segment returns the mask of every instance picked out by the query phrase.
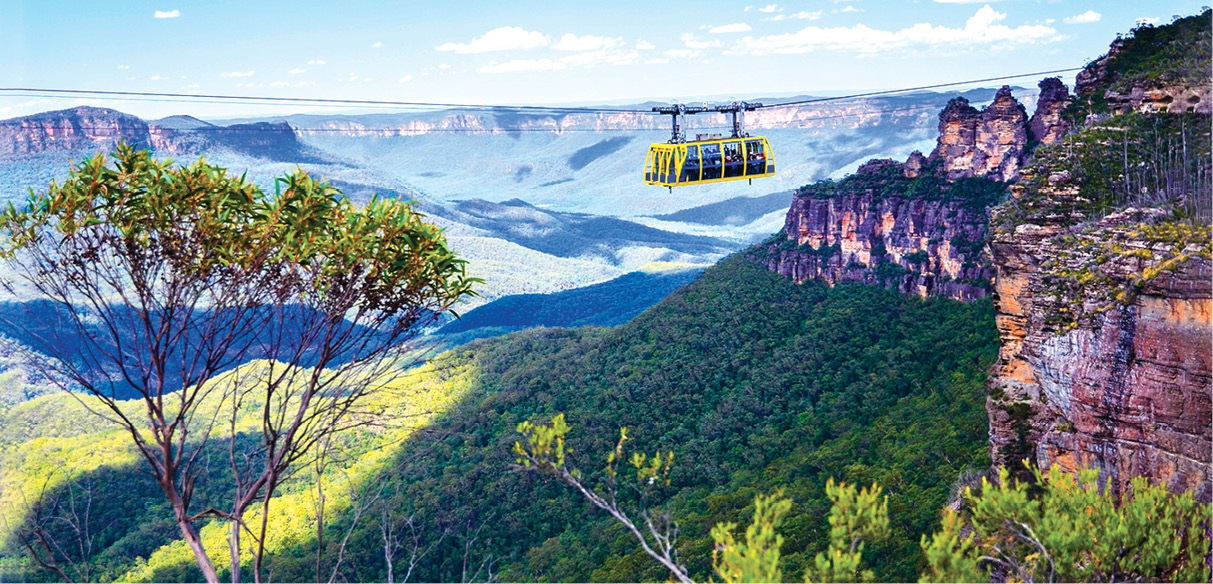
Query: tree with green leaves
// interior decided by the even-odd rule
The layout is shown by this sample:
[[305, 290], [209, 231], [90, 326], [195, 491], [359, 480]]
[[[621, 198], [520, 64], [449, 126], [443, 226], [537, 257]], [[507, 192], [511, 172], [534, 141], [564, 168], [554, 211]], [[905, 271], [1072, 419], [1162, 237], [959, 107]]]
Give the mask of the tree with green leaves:
[[921, 539], [930, 570], [921, 581], [971, 581], [987, 579], [988, 574], [1025, 582], [1058, 581], [1081, 582], [1144, 581], [1206, 582], [1210, 577], [1210, 505], [1197, 503], [1192, 493], [1171, 494], [1164, 484], [1152, 484], [1145, 476], [1132, 479], [1130, 492], [1115, 496], [1110, 481], [1100, 486], [1096, 469], [1080, 469], [1076, 476], [1054, 465], [1046, 472], [1032, 467], [1036, 495], [1028, 482], [1014, 481], [1005, 467], [1000, 470], [997, 484], [983, 478], [979, 494], [966, 487], [965, 508], [961, 513], [946, 511], [941, 532]]
[[832, 502], [829, 518], [830, 530], [830, 542], [827, 552], [816, 554], [815, 563], [806, 575], [806, 582], [869, 582], [875, 579], [871, 570], [861, 568], [861, 558], [866, 541], [879, 541], [889, 536], [888, 497], [881, 498], [882, 489], [877, 485], [857, 491], [854, 485], [837, 483], [831, 478], [826, 483], [826, 491]]
[[593, 505], [609, 514], [632, 534], [646, 554], [668, 569], [673, 577], [684, 584], [692, 582], [685, 566], [680, 563], [676, 548], [678, 529], [667, 509], [654, 510], [647, 504], [655, 488], [669, 483], [668, 474], [673, 461], [673, 452], [657, 452], [650, 457], [642, 453], [633, 453], [629, 461], [635, 475], [626, 483], [640, 498], [640, 509], [637, 513], [644, 522], [639, 527], [620, 502], [619, 463], [625, 459], [624, 446], [628, 439], [627, 428], [620, 429], [620, 438], [607, 457], [602, 493], [586, 484], [580, 471], [565, 465], [565, 436], [571, 428], [565, 421], [563, 414], [556, 414], [548, 425], [523, 422], [516, 428], [526, 441], [516, 441], [514, 447], [517, 467], [550, 475], [571, 486]]
[[755, 509], [751, 525], [746, 528], [744, 542], [737, 540], [732, 533], [738, 525], [730, 522], [717, 524], [712, 530], [712, 537], [716, 544], [713, 553], [713, 570], [728, 584], [759, 582], [783, 582], [782, 572], [779, 566], [780, 552], [784, 538], [776, 532], [776, 528], [791, 509], [793, 503], [782, 496], [782, 491], [771, 495], [759, 495], [754, 502]]
[[[122, 144], [111, 157], [100, 156], [80, 162], [67, 179], [0, 213], [0, 228], [6, 236], [2, 252], [12, 275], [5, 285], [34, 291], [53, 314], [50, 327], [29, 331], [49, 377], [74, 388], [85, 407], [123, 427], [174, 511], [174, 518], [206, 581], [218, 582], [218, 574], [198, 535], [199, 521], [213, 517], [230, 522], [231, 580], [239, 582], [242, 563], [241, 533], [253, 537], [252, 575], [259, 582], [271, 501], [282, 481], [330, 435], [366, 422], [359, 405], [392, 375], [415, 332], [470, 294], [477, 279], [466, 276], [465, 262], [448, 249], [442, 232], [405, 202], [376, 198], [358, 207], [333, 187], [300, 171], [280, 179], [272, 197], [247, 180], [203, 161], [184, 166], [153, 159], [149, 152]], [[225, 459], [233, 480], [228, 502], [208, 501], [202, 510], [194, 499], [206, 465]], [[259, 507], [257, 521], [246, 521], [246, 513]]]
[[[1100, 490], [1095, 469], [1080, 469], [1076, 476], [1053, 465], [1047, 472], [1028, 466], [1035, 479], [1034, 485], [1014, 480], [1006, 467], [1001, 470], [996, 484], [983, 477], [980, 492], [964, 489], [964, 511], [944, 510], [940, 532], [922, 536], [921, 544], [928, 569], [919, 582], [1020, 581], [1024, 582], [1151, 581], [1197, 582], [1209, 580], [1211, 505], [1197, 503], [1192, 493], [1170, 494], [1165, 485], [1152, 485], [1144, 476], [1133, 479], [1131, 492], [1116, 498], [1109, 482]], [[830, 478], [825, 487], [831, 502], [829, 547], [804, 574], [805, 582], [863, 582], [875, 580], [873, 571], [863, 567], [862, 555], [866, 542], [879, 542], [889, 536], [888, 498], [877, 484], [862, 489]], [[776, 531], [794, 504], [778, 493], [755, 498], [753, 519], [741, 541], [734, 534], [737, 524], [719, 523], [711, 530], [715, 545], [712, 558], [713, 571], [726, 583], [783, 582], [780, 555], [783, 537]], [[605, 499], [583, 484], [579, 471], [566, 469], [564, 440], [570, 429], [560, 413], [547, 425], [524, 422], [517, 428], [526, 440], [514, 443], [520, 467], [559, 477], [622, 523], [626, 518], [612, 495], [609, 508], [597, 502]], [[659, 463], [647, 462], [638, 454], [632, 459], [641, 483], [667, 472], [673, 458], [658, 454]], [[686, 569], [676, 562], [670, 572], [681, 582], [692, 581]], [[649, 556], [661, 561], [641, 532], [631, 528]], [[608, 468], [621, 457], [626, 431], [608, 461]]]
[[[647, 533], [638, 528], [618, 503], [616, 463], [624, 458], [624, 444], [628, 440], [626, 428], [621, 429], [619, 442], [608, 456], [606, 471], [606, 497], [585, 485], [580, 471], [566, 467], [565, 437], [571, 428], [558, 413], [549, 424], [519, 423], [518, 431], [526, 441], [515, 441], [518, 467], [554, 476], [574, 488], [595, 506], [606, 511], [629, 530], [647, 554], [667, 568], [678, 582], [692, 582], [686, 567], [678, 562], [676, 548], [677, 525], [667, 513], [656, 515], [644, 504], [641, 509]], [[871, 571], [859, 569], [865, 540], [877, 540], [888, 536], [887, 498], [881, 498], [881, 489], [875, 485], [857, 492], [854, 486], [829, 479], [826, 490], [834, 505], [830, 513], [831, 541], [829, 551], [817, 555], [815, 567], [805, 574], [806, 581], [839, 582], [874, 579]], [[754, 516], [741, 541], [732, 534], [738, 526], [733, 523], [718, 523], [711, 532], [715, 544], [712, 561], [714, 571], [724, 581], [730, 583], [783, 582], [779, 561], [783, 537], [776, 532], [781, 521], [791, 511], [793, 503], [778, 492], [773, 495], [759, 495], [755, 500]], [[658, 452], [651, 457], [635, 452], [630, 460], [642, 502], [646, 502], [654, 484], [668, 484], [668, 473], [673, 461], [672, 453]]]

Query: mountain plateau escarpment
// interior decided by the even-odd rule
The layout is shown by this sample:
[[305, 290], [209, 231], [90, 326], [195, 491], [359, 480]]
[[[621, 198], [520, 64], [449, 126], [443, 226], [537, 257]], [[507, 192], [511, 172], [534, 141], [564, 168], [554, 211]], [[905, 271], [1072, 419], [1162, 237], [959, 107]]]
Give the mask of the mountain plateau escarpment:
[[1064, 106], [1065, 90], [1057, 79], [1043, 81], [1041, 96], [1031, 120], [1008, 86], [998, 91], [991, 105], [977, 111], [963, 96], [952, 99], [940, 114], [938, 144], [929, 157], [915, 151], [904, 163], [875, 159], [860, 167], [856, 173], [838, 182], [825, 181], [798, 189], [781, 232], [757, 248], [753, 256], [770, 269], [795, 280], [858, 281], [885, 286], [922, 296], [937, 295], [966, 300], [989, 296], [995, 270], [985, 245], [988, 225], [987, 210], [1005, 197], [1006, 181], [1017, 178], [1033, 134], [1037, 141], [1055, 140], [1065, 123], [1057, 113]]
[[[922, 295], [940, 295], [964, 300], [994, 295], [1001, 351], [988, 383], [989, 444], [992, 462], [1023, 473], [1022, 460], [1041, 466], [1094, 467], [1118, 494], [1138, 475], [1166, 484], [1174, 491], [1192, 491], [1204, 503], [1213, 499], [1213, 406], [1210, 395], [1213, 365], [1213, 253], [1210, 204], [1209, 29], [1210, 11], [1160, 27], [1140, 27], [1080, 73], [1074, 96], [1058, 78], [1041, 81], [1035, 114], [1030, 119], [1006, 87], [981, 111], [957, 97], [940, 114], [938, 145], [928, 158], [917, 153], [905, 162], [873, 161], [838, 183], [823, 182], [798, 189], [782, 232], [750, 253], [761, 264], [794, 280], [863, 281]], [[993, 183], [1006, 198], [1000, 202], [988, 188]]]
[[[1080, 466], [1099, 468], [1101, 482], [1109, 481], [1116, 492], [1124, 492], [1134, 476], [1166, 483], [1173, 491], [1192, 491], [1204, 503], [1213, 499], [1213, 428], [1210, 372], [1213, 367], [1213, 250], [1209, 225], [1210, 157], [1209, 76], [1188, 70], [1185, 59], [1209, 62], [1209, 12], [1162, 27], [1144, 27], [1113, 43], [1108, 55], [1091, 64], [1078, 77], [1078, 87], [1067, 116], [1085, 125], [1051, 145], [1042, 146], [1011, 191], [1012, 198], [994, 211], [990, 249], [996, 270], [995, 296], [1001, 344], [999, 359], [991, 373], [989, 402], [991, 457], [995, 464], [1018, 468], [1022, 459], [1072, 470]], [[1130, 94], [1155, 91], [1201, 97], [1189, 108], [1161, 107], [1151, 99], [1123, 101], [1118, 97], [1127, 87]]]

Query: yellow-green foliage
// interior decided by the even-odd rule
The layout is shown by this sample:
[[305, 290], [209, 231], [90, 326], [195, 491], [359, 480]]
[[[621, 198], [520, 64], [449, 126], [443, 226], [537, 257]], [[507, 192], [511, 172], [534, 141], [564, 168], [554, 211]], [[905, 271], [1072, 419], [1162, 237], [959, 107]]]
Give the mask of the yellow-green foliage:
[[817, 554], [814, 566], [810, 568], [805, 578], [807, 582], [837, 582], [872, 581], [875, 574], [871, 571], [860, 567], [865, 541], [879, 541], [889, 536], [888, 498], [881, 496], [882, 489], [877, 485], [857, 491], [854, 485], [843, 483], [836, 484], [832, 478], [827, 481], [826, 490], [833, 504], [829, 515], [830, 531], [830, 545], [826, 552]]
[[965, 524], [962, 515], [949, 509], [945, 509], [943, 517], [941, 530], [928, 538], [927, 534], [922, 535], [921, 543], [930, 571], [923, 574], [919, 581], [924, 584], [932, 582], [982, 582], [988, 580], [988, 574], [971, 559], [976, 553], [975, 532], [962, 537], [962, 530]]
[[759, 495], [754, 502], [755, 509], [752, 524], [746, 528], [744, 542], [737, 541], [732, 533], [738, 526], [733, 522], [717, 524], [710, 532], [716, 544], [713, 554], [713, 568], [723, 581], [731, 584], [744, 583], [783, 582], [782, 573], [779, 566], [780, 551], [784, 538], [775, 531], [792, 506], [792, 502], [782, 497], [781, 491], [772, 495]]
[[942, 532], [922, 542], [930, 568], [923, 581], [984, 580], [976, 571], [998, 566], [1012, 578], [1039, 581], [1152, 581], [1201, 582], [1211, 578], [1206, 562], [1210, 549], [1209, 537], [1210, 505], [1197, 504], [1189, 491], [1177, 497], [1168, 492], [1165, 485], [1151, 485], [1145, 477], [1133, 478], [1130, 491], [1119, 498], [1113, 496], [1110, 481], [1100, 489], [1095, 469], [1080, 469], [1077, 478], [1054, 465], [1045, 473], [1034, 469], [1039, 495], [1032, 494], [1027, 483], [1013, 481], [1005, 468], [1000, 471], [998, 485], [984, 479], [979, 496], [966, 489], [967, 512], [965, 518], [975, 531], [966, 539], [959, 538], [959, 522], [954, 514], [945, 515]]
[[[1213, 259], [1213, 234], [1209, 225], [1193, 225], [1169, 220], [1159, 223], [1146, 223], [1096, 230], [1056, 238], [1052, 243], [1055, 248], [1054, 258], [1043, 263], [1041, 273], [1046, 292], [1054, 298], [1054, 304], [1047, 314], [1047, 322], [1064, 331], [1076, 326], [1083, 319], [1117, 307], [1132, 304], [1146, 284], [1165, 273], [1178, 271], [1184, 263], [1195, 258]], [[1129, 277], [1121, 276], [1122, 272], [1130, 272]]]
[[[367, 404], [367, 410], [375, 413], [377, 425], [342, 436], [343, 462], [331, 465], [321, 479], [305, 468], [275, 496], [269, 520], [268, 554], [292, 549], [314, 537], [316, 528], [316, 489], [318, 483], [325, 495], [327, 518], [339, 518], [350, 505], [353, 495], [370, 488], [369, 481], [380, 474], [394, 447], [466, 397], [475, 373], [467, 363], [444, 359], [407, 371], [395, 371]], [[115, 426], [76, 434], [60, 435], [52, 429], [80, 422], [85, 429], [95, 424], [75, 398], [64, 394], [42, 397], [14, 408], [12, 414], [42, 408], [43, 402], [57, 406], [35, 427], [49, 435], [5, 443], [0, 451], [0, 463], [6, 471], [0, 475], [0, 545], [11, 545], [12, 529], [17, 528], [28, 510], [21, 495], [35, 496], [41, 489], [53, 490], [102, 466], [136, 466], [144, 463], [130, 444], [129, 436]], [[120, 581], [160, 581], [181, 579], [195, 564], [193, 554], [182, 539], [164, 546], [123, 574], [114, 574]], [[206, 550], [218, 567], [226, 564], [228, 555], [227, 523], [212, 521], [199, 530]], [[259, 404], [243, 404], [236, 426], [238, 433], [258, 430]], [[256, 361], [215, 379], [211, 383], [236, 382], [252, 368], [265, 367], [266, 363]], [[226, 405], [214, 399], [199, 406], [199, 412], [207, 415]], [[252, 525], [260, 521], [260, 507], [245, 518]], [[133, 410], [141, 406], [134, 400], [125, 404]], [[246, 565], [252, 559], [245, 553]]]

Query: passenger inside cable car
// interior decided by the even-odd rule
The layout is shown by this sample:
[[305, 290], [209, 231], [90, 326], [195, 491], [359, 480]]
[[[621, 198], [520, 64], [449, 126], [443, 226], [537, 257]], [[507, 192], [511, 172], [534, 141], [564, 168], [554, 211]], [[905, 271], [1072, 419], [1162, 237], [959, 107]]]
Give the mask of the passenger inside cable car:
[[697, 145], [687, 145], [686, 157], [679, 180], [681, 182], [698, 181], [700, 178], [700, 172], [699, 149]]
[[769, 177], [775, 175], [775, 166], [769, 146], [765, 139], [758, 137], [748, 138], [717, 138], [689, 143], [671, 143], [651, 145], [645, 168], [645, 183], [671, 187], [723, 181]]
[[721, 153], [719, 144], [706, 144], [702, 146], [703, 158], [703, 163], [702, 180], [709, 180], [721, 178]]

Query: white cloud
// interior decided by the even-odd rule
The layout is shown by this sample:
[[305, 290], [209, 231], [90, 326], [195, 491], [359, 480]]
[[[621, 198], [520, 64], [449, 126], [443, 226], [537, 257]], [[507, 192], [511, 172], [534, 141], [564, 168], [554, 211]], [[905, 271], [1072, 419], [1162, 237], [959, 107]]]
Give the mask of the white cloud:
[[288, 73], [293, 75], [305, 73], [308, 69], [300, 68], [294, 68], [296, 69], [289, 70]]
[[1158, 23], [1160, 19], [1157, 17], [1141, 17], [1136, 19], [1135, 23], [1139, 26], [1144, 25], [1153, 25]]
[[398, 79], [399, 84], [400, 83], [407, 83], [413, 79], [414, 77], [411, 75], [405, 75]]
[[327, 63], [323, 60], [310, 60], [306, 63], [309, 65], [324, 65]]
[[555, 60], [546, 58], [513, 60], [502, 63], [494, 61], [477, 69], [480, 73], [506, 73], [562, 70], [573, 67], [587, 68], [603, 64], [620, 65], [633, 63], [639, 56], [639, 52], [634, 50], [623, 50], [602, 49], [594, 51], [579, 52]]
[[477, 69], [478, 72], [487, 73], [502, 73], [547, 71], [564, 69], [568, 66], [563, 63], [544, 58], [545, 59], [521, 60], [513, 60], [503, 63], [498, 63], [494, 61]]
[[49, 103], [53, 100], [33, 100], [16, 104], [12, 106], [0, 107], [0, 113], [7, 113], [16, 109], [28, 108], [34, 106], [45, 103]]
[[116, 65], [116, 69], [121, 70], [126, 70], [130, 69], [130, 65], [118, 65], [117, 67]]
[[855, 13], [862, 11], [858, 9], [856, 9], [853, 5], [848, 5], [839, 11], [845, 13]]
[[154, 18], [160, 19], [175, 18], [180, 16], [180, 11], [175, 9], [170, 11], [160, 11], [158, 10], [154, 11]]
[[1006, 14], [997, 12], [986, 4], [967, 20], [963, 29], [922, 23], [896, 31], [874, 29], [862, 24], [851, 27], [824, 28], [811, 26], [794, 33], [756, 37], [746, 36], [738, 41], [728, 52], [732, 54], [799, 54], [819, 50], [844, 51], [872, 54], [918, 48], [956, 47], [966, 49], [976, 46], [1047, 43], [1058, 38], [1057, 30], [1043, 25], [1024, 25], [1013, 28], [998, 23], [1006, 18]]
[[758, 12], [769, 13], [779, 12], [783, 10], [779, 8], [777, 4], [772, 4], [759, 8], [758, 7]]
[[567, 51], [590, 51], [616, 47], [622, 44], [622, 38], [615, 38], [595, 36], [588, 35], [579, 37], [576, 35], [569, 33], [563, 35], [554, 47], [556, 50]]
[[699, 50], [721, 46], [721, 42], [717, 40], [709, 41], [701, 41], [697, 39], [693, 33], [685, 33], [680, 37], [684, 44], [687, 48], [692, 49]]
[[220, 77], [233, 77], [237, 78], [246, 77], [250, 77], [254, 75], [255, 71], [251, 70], [246, 72], [232, 72], [224, 73], [220, 74]]
[[381, 42], [376, 42], [371, 45], [372, 48], [379, 48], [383, 47], [383, 43]]
[[450, 51], [460, 54], [469, 54], [513, 50], [528, 50], [548, 45], [550, 39], [541, 33], [533, 31], [527, 31], [519, 27], [505, 26], [489, 31], [484, 35], [465, 44], [448, 42], [435, 48], [440, 51]]
[[451, 68], [450, 64], [443, 63], [438, 65], [437, 68], [441, 70], [446, 70]]
[[154, 75], [150, 77], [149, 76], [149, 80], [154, 80], [152, 81], [158, 80], [162, 80], [165, 78], [159, 75]]
[[691, 58], [699, 55], [701, 51], [686, 49], [673, 49], [671, 50], [667, 50], [662, 53], [668, 57], [677, 58]]
[[1081, 14], [1075, 16], [1064, 18], [1063, 21], [1068, 24], [1079, 24], [1099, 22], [1101, 19], [1101, 14], [1091, 10], [1089, 10]]
[[656, 48], [654, 45], [644, 40], [642, 40], [637, 43], [636, 48], [638, 50], [650, 50]]
[[982, 3], [997, 2], [1001, 0], [932, 0], [937, 3], [956, 4], [973, 4]]
[[723, 33], [730, 33], [747, 32], [753, 29], [748, 24], [744, 23], [732, 23], [734, 24], [723, 25], [709, 28], [709, 32], [718, 34]]
[[772, 17], [768, 17], [767, 20], [776, 21], [781, 21], [790, 19], [803, 20], [817, 20], [821, 18], [823, 14], [824, 10], [819, 10], [812, 12], [802, 11], [791, 14], [778, 14]]

